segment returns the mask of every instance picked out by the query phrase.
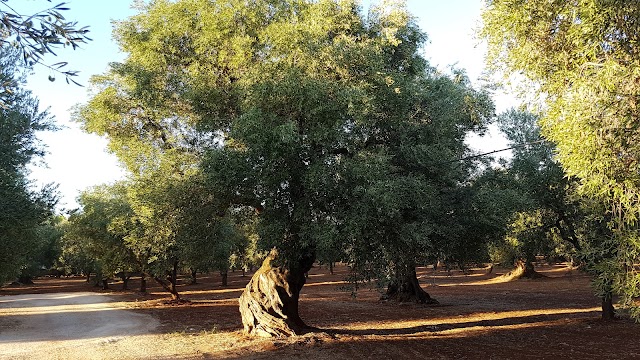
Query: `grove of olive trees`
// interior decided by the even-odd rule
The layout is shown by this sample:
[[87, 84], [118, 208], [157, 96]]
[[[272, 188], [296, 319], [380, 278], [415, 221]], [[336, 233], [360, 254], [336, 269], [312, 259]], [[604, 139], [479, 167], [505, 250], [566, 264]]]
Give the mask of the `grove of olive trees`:
[[[34, 58], [37, 64], [57, 41], [83, 42], [87, 31], [61, 19], [44, 23], [61, 29], [54, 40], [24, 27], [8, 12], [1, 39], [27, 35], [17, 50], [10, 50], [5, 39], [0, 54], [2, 82], [9, 85], [2, 96], [0, 172], [0, 281], [31, 275], [28, 269], [58, 268], [91, 276], [106, 289], [110, 278], [121, 278], [124, 289], [132, 276], [142, 277], [140, 291], [145, 293], [147, 279], [155, 280], [177, 304], [183, 300], [177, 286], [180, 273], [188, 273], [196, 284], [198, 272], [219, 272], [225, 287], [230, 269], [259, 267], [238, 300], [245, 334], [265, 336], [295, 336], [315, 329], [300, 316], [300, 295], [314, 262], [348, 264], [348, 288], [354, 291], [367, 284], [375, 284], [385, 300], [435, 305], [439, 303], [420, 284], [415, 267], [443, 262], [465, 268], [494, 261], [513, 268], [510, 278], [537, 277], [533, 262], [540, 258], [569, 260], [593, 276], [605, 319], [615, 317], [614, 296], [637, 318], [638, 279], [637, 222], [638, 215], [637, 88], [636, 21], [640, 7], [632, 3], [622, 7], [595, 2], [539, 3], [487, 0], [481, 34], [489, 43], [489, 60], [496, 74], [521, 73], [543, 99], [524, 110], [510, 110], [497, 116], [489, 89], [476, 87], [460, 68], [445, 74], [428, 63], [421, 50], [428, 39], [402, 1], [382, 2], [365, 12], [357, 0], [157, 0], [139, 4], [139, 14], [114, 24], [114, 36], [127, 57], [91, 79], [91, 99], [76, 108], [73, 117], [86, 131], [108, 138], [108, 148], [128, 171], [126, 180], [85, 190], [79, 197], [80, 207], [63, 218], [53, 216], [55, 193], [51, 187], [35, 192], [26, 181], [25, 164], [42, 153], [33, 132], [55, 127], [46, 113], [38, 112], [37, 101], [19, 87], [22, 69], [15, 60]], [[469, 148], [468, 135], [483, 134], [494, 121], [511, 144], [512, 157], [497, 162]]]

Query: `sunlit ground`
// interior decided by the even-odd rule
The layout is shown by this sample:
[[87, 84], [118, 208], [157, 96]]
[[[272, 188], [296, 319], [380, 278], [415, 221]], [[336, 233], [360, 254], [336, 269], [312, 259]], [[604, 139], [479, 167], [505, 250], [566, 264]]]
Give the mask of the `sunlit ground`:
[[[474, 359], [479, 358], [514, 359], [555, 359], [562, 355], [568, 358], [640, 358], [639, 327], [631, 322], [602, 323], [599, 319], [599, 300], [594, 296], [587, 276], [564, 265], [538, 267], [548, 279], [509, 281], [503, 276], [510, 269], [474, 269], [467, 275], [455, 270], [449, 273], [428, 268], [418, 268], [418, 277], [424, 289], [441, 302], [439, 307], [381, 301], [379, 292], [364, 287], [355, 298], [345, 289], [346, 266], [337, 266], [335, 275], [330, 275], [327, 268], [313, 268], [301, 295], [301, 315], [308, 324], [319, 327], [317, 331], [293, 339], [257, 339], [243, 337], [237, 299], [250, 277], [241, 277], [239, 272], [229, 274], [229, 286], [223, 287], [217, 274], [199, 276], [199, 285], [188, 285], [186, 277], [179, 287], [181, 295], [191, 303], [177, 305], [167, 301], [167, 295], [158, 287], [149, 282], [150, 294], [142, 296], [134, 291], [118, 292], [119, 283], [112, 284], [112, 290], [103, 293], [118, 301], [113, 308], [126, 308], [137, 314], [155, 316], [161, 323], [150, 335], [111, 336], [106, 339], [73, 339], [53, 343], [33, 342], [23, 349], [49, 346], [64, 354], [73, 354], [80, 349], [93, 349], [88, 359], [290, 359], [398, 359], [409, 358]], [[22, 306], [16, 301], [12, 310], [0, 309], [0, 325], [4, 319], [22, 316], [45, 316], [61, 311], [69, 315], [81, 312], [99, 315], [113, 310], [99, 309], [98, 304], [88, 304], [84, 307]], [[135, 279], [130, 284], [130, 289], [136, 289]], [[0, 307], [7, 305], [0, 295]]]

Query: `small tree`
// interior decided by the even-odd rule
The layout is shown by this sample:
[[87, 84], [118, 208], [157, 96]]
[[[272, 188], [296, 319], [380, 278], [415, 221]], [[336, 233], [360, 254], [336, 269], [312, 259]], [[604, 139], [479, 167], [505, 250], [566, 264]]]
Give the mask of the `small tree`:
[[576, 178], [566, 177], [561, 166], [553, 157], [554, 146], [542, 137], [538, 123], [538, 116], [512, 109], [498, 116], [498, 124], [513, 148], [512, 158], [505, 164], [507, 174], [510, 180], [507, 185], [519, 194], [520, 203], [513, 209], [512, 223], [504, 243], [495, 245], [504, 246], [516, 267], [511, 275], [515, 278], [525, 277], [532, 278], [540, 277], [533, 265], [537, 255], [548, 255], [556, 249], [565, 248], [565, 256], [574, 253], [582, 247], [577, 232], [577, 228], [581, 222], [580, 199], [575, 196]]
[[66, 247], [67, 262], [71, 264], [75, 263], [83, 267], [95, 267], [91, 270], [96, 271], [98, 281], [102, 283], [103, 288], [108, 288], [108, 278], [119, 276], [123, 281], [123, 289], [127, 289], [127, 282], [132, 273], [139, 271], [134, 255], [125, 242], [127, 234], [117, 225], [119, 220], [132, 214], [126, 198], [126, 188], [121, 183], [110, 187], [102, 186], [82, 193], [79, 200], [82, 209], [71, 214], [66, 225], [65, 238], [68, 243]]

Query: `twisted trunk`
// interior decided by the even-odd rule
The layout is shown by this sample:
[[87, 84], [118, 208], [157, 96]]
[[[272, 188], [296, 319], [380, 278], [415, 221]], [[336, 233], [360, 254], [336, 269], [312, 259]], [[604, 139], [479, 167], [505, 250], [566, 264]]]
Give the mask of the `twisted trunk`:
[[173, 264], [172, 270], [168, 273], [167, 278], [168, 283], [163, 280], [157, 276], [153, 277], [156, 282], [165, 290], [171, 294], [172, 301], [181, 301], [181, 298], [177, 290], [177, 275], [178, 261], [174, 261]]
[[611, 297], [606, 296], [602, 298], [602, 319], [605, 320], [612, 320], [616, 319], [616, 312]]
[[388, 285], [386, 293], [382, 299], [393, 300], [400, 302], [414, 302], [422, 304], [440, 304], [437, 300], [431, 298], [429, 294], [420, 286], [415, 269], [415, 264], [411, 263], [404, 265], [397, 265], [395, 271], [394, 279]]
[[315, 256], [311, 255], [303, 258], [292, 266], [276, 265], [282, 262], [276, 249], [273, 249], [253, 276], [239, 299], [240, 309], [245, 334], [258, 336], [273, 337], [293, 336], [301, 334], [308, 328], [299, 315], [299, 294], [306, 281], [304, 274], [311, 269]]
[[504, 276], [512, 280], [515, 280], [523, 278], [534, 279], [543, 278], [547, 277], [535, 271], [535, 269], [532, 261], [524, 259], [518, 259], [515, 264], [515, 268]]
[[122, 282], [122, 290], [124, 291], [128, 290], [128, 283], [131, 277], [131, 275], [126, 273], [127, 272], [123, 272], [119, 274], [119, 276]]

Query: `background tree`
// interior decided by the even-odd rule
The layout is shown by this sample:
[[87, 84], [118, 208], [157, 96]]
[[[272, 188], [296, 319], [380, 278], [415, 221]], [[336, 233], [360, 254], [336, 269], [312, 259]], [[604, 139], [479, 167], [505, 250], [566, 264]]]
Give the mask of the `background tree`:
[[74, 260], [83, 260], [87, 258], [92, 260], [90, 264], [76, 264], [83, 267], [93, 265], [93, 269], [82, 269], [86, 271], [96, 271], [96, 281], [102, 284], [103, 288], [107, 289], [109, 279], [119, 275], [123, 281], [123, 289], [127, 288], [128, 281], [133, 272], [138, 272], [139, 268], [133, 253], [128, 247], [126, 241], [127, 233], [117, 226], [119, 220], [125, 217], [131, 216], [132, 212], [126, 197], [126, 188], [121, 183], [110, 187], [104, 186], [83, 192], [79, 198], [81, 209], [71, 214], [66, 225], [65, 239], [68, 244], [66, 255], [71, 255], [70, 251], [72, 247], [77, 246], [82, 255], [68, 258], [67, 262], [73, 264]]
[[635, 2], [625, 1], [604, 2], [600, 1], [564, 2], [520, 2], [493, 0], [488, 2], [483, 15], [484, 25], [483, 34], [489, 43], [489, 59], [497, 66], [505, 66], [507, 73], [521, 73], [534, 84], [544, 102], [545, 113], [541, 120], [544, 134], [557, 145], [557, 156], [568, 175], [580, 179], [580, 190], [585, 194], [605, 204], [611, 216], [610, 228], [614, 236], [614, 251], [609, 252], [616, 266], [608, 266], [605, 277], [611, 280], [613, 291], [621, 295], [623, 304], [633, 309], [633, 315], [637, 318], [640, 314], [634, 306], [634, 299], [640, 295], [637, 270], [638, 256], [637, 227], [639, 199], [638, 144], [639, 133], [637, 100], [640, 93], [638, 67], [640, 60], [637, 49], [640, 8]]
[[525, 277], [531, 278], [540, 277], [533, 267], [537, 255], [545, 255], [549, 257], [561, 250], [564, 255], [570, 255], [581, 248], [581, 243], [577, 233], [577, 228], [581, 222], [580, 199], [574, 193], [577, 185], [575, 178], [566, 177], [561, 166], [553, 157], [555, 147], [542, 137], [538, 123], [539, 116], [529, 113], [512, 109], [498, 116], [499, 127], [513, 149], [511, 158], [504, 162], [510, 180], [508, 186], [519, 194], [519, 204], [513, 209], [512, 224], [503, 244], [516, 268], [511, 274], [514, 278]]
[[0, 205], [0, 267], [0, 283], [16, 277], [19, 273], [36, 255], [33, 250], [40, 247], [42, 240], [39, 232], [40, 226], [45, 224], [52, 215], [52, 211], [56, 201], [55, 187], [49, 185], [39, 190], [35, 189], [27, 178], [27, 164], [44, 155], [44, 150], [36, 137], [36, 132], [55, 129], [50, 116], [45, 112], [39, 112], [38, 102], [30, 93], [21, 87], [24, 82], [23, 70], [16, 65], [18, 54], [12, 49], [0, 46], [0, 78], [10, 81], [9, 92], [5, 95], [6, 106], [0, 107]]
[[[477, 207], [472, 207], [473, 187], [469, 186], [476, 162], [460, 160], [471, 152], [463, 142], [469, 131], [481, 131], [493, 117], [493, 106], [485, 92], [473, 90], [464, 74], [459, 72], [450, 77], [439, 74], [433, 69], [426, 67], [423, 59], [417, 59], [412, 72], [404, 69], [396, 69], [393, 79], [401, 91], [378, 95], [379, 117], [365, 129], [375, 135], [371, 137], [378, 146], [374, 149], [367, 149], [360, 154], [373, 158], [376, 164], [367, 166], [373, 170], [361, 173], [366, 177], [357, 180], [362, 190], [362, 196], [351, 198], [355, 212], [350, 218], [352, 228], [358, 229], [350, 237], [354, 243], [349, 245], [356, 270], [366, 279], [387, 281], [387, 297], [404, 301], [411, 300], [423, 303], [435, 302], [419, 285], [415, 271], [416, 263], [422, 259], [432, 258], [444, 253], [462, 263], [468, 260], [471, 253], [477, 253], [478, 246], [484, 247], [484, 242], [475, 236], [468, 237], [468, 229], [474, 217], [480, 219]], [[415, 48], [405, 53], [414, 54], [419, 44], [403, 39], [403, 43], [412, 44]]]
[[41, 276], [46, 273], [58, 276], [60, 275], [57, 268], [59, 258], [61, 251], [61, 239], [63, 235], [63, 230], [61, 225], [64, 219], [62, 216], [52, 214], [36, 228], [36, 239], [27, 250], [18, 278], [18, 282], [25, 284], [31, 284], [34, 277]]
[[231, 255], [244, 255], [245, 247], [249, 245], [242, 228], [249, 214], [245, 214], [246, 209], [234, 209], [225, 214], [225, 210], [209, 192], [202, 176], [195, 176], [180, 184], [179, 197], [174, 198], [176, 208], [180, 209], [177, 221], [178, 225], [177, 234], [177, 251], [185, 267], [189, 269], [192, 275], [192, 280], [195, 284], [197, 271], [219, 271], [221, 275], [222, 286], [227, 286], [228, 271], [231, 265]]

